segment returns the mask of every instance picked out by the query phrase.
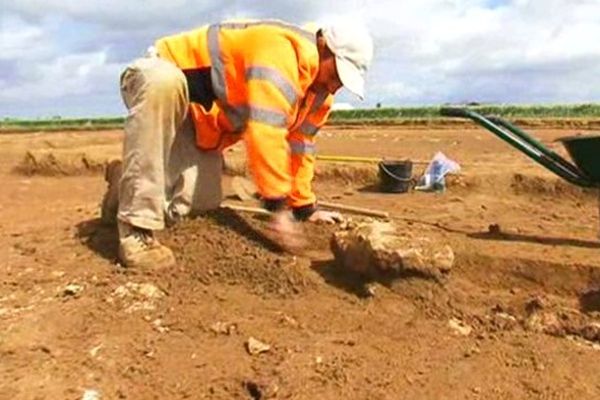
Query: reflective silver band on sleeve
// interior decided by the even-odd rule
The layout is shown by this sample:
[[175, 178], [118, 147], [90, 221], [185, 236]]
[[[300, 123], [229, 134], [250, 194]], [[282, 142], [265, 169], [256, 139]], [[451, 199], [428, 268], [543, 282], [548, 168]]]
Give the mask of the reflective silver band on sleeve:
[[292, 140], [288, 141], [292, 155], [311, 154], [315, 154], [316, 150], [315, 144], [311, 143], [308, 143], [296, 140]]
[[297, 130], [304, 135], [309, 136], [314, 136], [318, 133], [319, 129], [319, 127], [315, 125], [310, 122], [305, 120], [300, 126]]
[[269, 82], [275, 86], [283, 95], [290, 106], [290, 107], [294, 107], [298, 99], [297, 91], [293, 84], [286, 79], [279, 71], [274, 68], [259, 66], [254, 66], [246, 69], [245, 78], [247, 81], [254, 80], [264, 80]]

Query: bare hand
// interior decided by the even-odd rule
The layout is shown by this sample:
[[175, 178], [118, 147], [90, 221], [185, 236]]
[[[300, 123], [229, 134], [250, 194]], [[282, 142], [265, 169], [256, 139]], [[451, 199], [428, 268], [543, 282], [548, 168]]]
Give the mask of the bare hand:
[[298, 223], [294, 221], [292, 214], [288, 211], [280, 211], [273, 214], [269, 223], [268, 236], [272, 240], [285, 250], [292, 253], [298, 253], [305, 247], [306, 243], [301, 227]]
[[317, 210], [307, 219], [311, 222], [320, 223], [334, 224], [343, 222], [344, 218], [342, 214], [335, 211], [331, 211]]

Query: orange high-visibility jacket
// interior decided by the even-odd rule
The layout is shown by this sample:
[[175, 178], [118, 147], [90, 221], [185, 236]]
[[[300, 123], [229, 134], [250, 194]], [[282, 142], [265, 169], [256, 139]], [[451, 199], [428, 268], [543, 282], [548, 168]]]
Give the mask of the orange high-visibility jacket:
[[197, 145], [202, 149], [223, 149], [243, 138], [247, 148], [249, 166], [262, 197], [268, 199], [287, 198], [292, 208], [313, 204], [316, 200], [311, 183], [314, 174], [315, 152], [315, 136], [328, 117], [333, 96], [326, 92], [317, 93], [311, 87], [319, 69], [319, 57], [316, 44], [316, 33], [279, 21], [222, 22], [161, 39], [155, 44], [160, 56], [173, 62], [182, 69], [210, 67], [211, 81], [217, 99], [210, 111], [197, 104], [191, 104], [190, 111], [196, 127]]

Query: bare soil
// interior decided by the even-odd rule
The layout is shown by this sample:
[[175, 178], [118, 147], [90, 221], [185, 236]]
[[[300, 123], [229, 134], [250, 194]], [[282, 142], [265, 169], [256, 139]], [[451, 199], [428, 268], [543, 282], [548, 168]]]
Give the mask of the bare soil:
[[[423, 235], [451, 244], [457, 258], [454, 267], [444, 282], [417, 276], [374, 282], [340, 269], [333, 261], [328, 242], [334, 227], [303, 224], [311, 245], [305, 254], [296, 256], [281, 253], [260, 233], [266, 222], [258, 217], [226, 211], [211, 212], [160, 233], [161, 239], [175, 250], [178, 264], [173, 270], [157, 272], [126, 270], [116, 263], [117, 238], [114, 229], [100, 225], [98, 205], [105, 187], [96, 165], [120, 154], [121, 131], [10, 134], [0, 135], [0, 170], [3, 188], [0, 198], [0, 399], [79, 399], [96, 394], [103, 399], [400, 399], [600, 399], [600, 243], [596, 237], [599, 223], [596, 194], [565, 184], [484, 130], [466, 127], [334, 127], [321, 133], [319, 153], [427, 161], [438, 150], [462, 164], [463, 172], [450, 180], [446, 193], [379, 194], [374, 165], [333, 165], [320, 162], [316, 188], [321, 199], [388, 211], [400, 231]], [[28, 154], [82, 155], [93, 168], [58, 169], [58, 173], [15, 171]], [[535, 133], [544, 143], [562, 152], [552, 140], [575, 133], [569, 130], [536, 128]], [[267, 351], [253, 355], [247, 350], [250, 337], [270, 346]], [[244, 154], [236, 148], [227, 157], [239, 163]], [[415, 175], [426, 166], [416, 164]]]

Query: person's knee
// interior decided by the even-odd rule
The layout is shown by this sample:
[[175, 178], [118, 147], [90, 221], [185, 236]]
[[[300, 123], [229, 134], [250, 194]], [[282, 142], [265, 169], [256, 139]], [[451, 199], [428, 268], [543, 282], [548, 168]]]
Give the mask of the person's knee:
[[143, 69], [143, 74], [146, 85], [146, 95], [169, 95], [175, 92], [180, 92], [185, 91], [186, 85], [184, 76], [181, 70], [165, 61], [159, 60], [149, 60], [152, 64]]
[[160, 72], [155, 72], [147, 77], [147, 95], [152, 96], [152, 95], [160, 97], [166, 96], [168, 98], [172, 98], [172, 93], [181, 93], [185, 90], [185, 86], [184, 82], [178, 74], [166, 71], [162, 71]]

